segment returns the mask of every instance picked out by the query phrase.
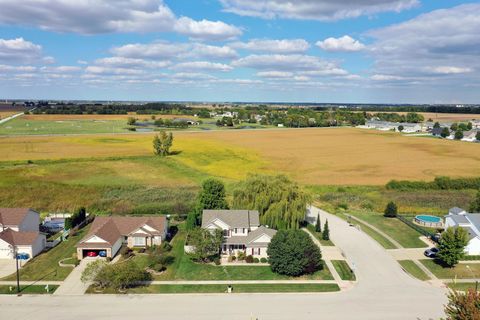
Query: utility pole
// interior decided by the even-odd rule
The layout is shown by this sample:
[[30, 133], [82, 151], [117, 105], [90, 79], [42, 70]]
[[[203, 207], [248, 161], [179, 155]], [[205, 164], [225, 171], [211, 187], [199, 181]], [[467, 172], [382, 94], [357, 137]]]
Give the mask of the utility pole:
[[16, 246], [12, 245], [12, 249], [14, 256], [15, 254], [16, 266], [16, 272], [17, 290], [17, 295], [20, 295], [20, 287], [19, 270], [19, 263], [18, 254]]

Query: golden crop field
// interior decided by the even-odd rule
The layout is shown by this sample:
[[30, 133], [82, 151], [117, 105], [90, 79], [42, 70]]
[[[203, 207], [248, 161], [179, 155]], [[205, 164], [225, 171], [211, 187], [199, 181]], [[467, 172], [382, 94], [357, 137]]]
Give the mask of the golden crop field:
[[[256, 130], [247, 131], [175, 132], [174, 150], [181, 152], [171, 158], [190, 168], [210, 175], [233, 179], [240, 179], [250, 172], [278, 173], [282, 172], [305, 184], [354, 185], [381, 185], [393, 179], [431, 180], [436, 176], [442, 175], [453, 176], [480, 176], [480, 144], [420, 137], [408, 137], [394, 133], [348, 128], [317, 128], [312, 129]], [[152, 134], [130, 134], [126, 135], [102, 135], [34, 137], [10, 137], [0, 138], [0, 152], [4, 161], [73, 158], [85, 158], [148, 155], [152, 154]]]
[[0, 119], [3, 119], [8, 117], [19, 113], [18, 111], [0, 111]]

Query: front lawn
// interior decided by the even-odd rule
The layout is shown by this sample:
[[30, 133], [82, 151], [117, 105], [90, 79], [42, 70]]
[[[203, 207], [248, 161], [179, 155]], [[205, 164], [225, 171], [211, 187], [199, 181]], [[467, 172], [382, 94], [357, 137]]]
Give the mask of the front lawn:
[[382, 215], [377, 213], [353, 213], [353, 215], [372, 225], [376, 227], [395, 240], [402, 246], [406, 248], [422, 248], [427, 247], [427, 244], [420, 240], [419, 238], [421, 234], [404, 223], [398, 219], [394, 218], [386, 218]]
[[[279, 292], [283, 293], [292, 292], [307, 292], [311, 293], [318, 292], [336, 292], [340, 290], [337, 284], [232, 284], [233, 293], [274, 293]], [[227, 293], [227, 285], [223, 284], [205, 285], [191, 285], [153, 285], [129, 289], [127, 293], [132, 294], [177, 294], [200, 293]], [[102, 293], [117, 293], [111, 290], [107, 290]], [[93, 289], [90, 287], [87, 293], [95, 293]]]
[[338, 273], [342, 280], [351, 281], [355, 281], [356, 277], [354, 273], [351, 269], [346, 261], [342, 260], [332, 260], [331, 262]]
[[433, 260], [428, 259], [420, 260], [420, 262], [424, 265], [436, 276], [441, 279], [456, 279], [454, 278], [463, 279], [467, 279], [480, 278], [480, 264], [477, 263], [467, 264], [462, 263], [457, 265], [453, 268], [445, 268]]
[[324, 240], [323, 237], [322, 233], [316, 232], [315, 230], [315, 226], [311, 224], [308, 224], [307, 227], [308, 231], [315, 236], [316, 239], [318, 239], [322, 247], [323, 246], [335, 246], [333, 242], [330, 240]]
[[[193, 262], [184, 252], [184, 245], [186, 233], [181, 228], [171, 243], [173, 247], [170, 254], [176, 258], [173, 263], [160, 275], [154, 276], [154, 280], [247, 280], [282, 280], [295, 279], [304, 280], [308, 279], [317, 280], [333, 280], [333, 277], [326, 266], [321, 270], [312, 275], [308, 275], [296, 278], [280, 275], [272, 272], [270, 266], [263, 266], [252, 264], [247, 264], [240, 266], [216, 266], [212, 264], [203, 264]], [[137, 255], [133, 260], [143, 268], [146, 266], [146, 261], [147, 257], [143, 255]]]
[[430, 277], [419, 267], [411, 260], [401, 260], [403, 261], [398, 261], [399, 263], [405, 271], [414, 277], [422, 281], [430, 280]]
[[449, 283], [448, 286], [450, 288], [457, 291], [467, 291], [470, 289], [480, 291], [480, 285], [478, 285], [475, 283], [464, 283], [459, 282], [455, 283]]
[[361, 230], [371, 237], [373, 239], [379, 243], [380, 245], [386, 249], [396, 249], [395, 245], [393, 243], [373, 229], [369, 227], [363, 223], [353, 219], [352, 223], [356, 225], [360, 226]]
[[[47, 292], [44, 285], [30, 285], [28, 286], [21, 286], [20, 289], [20, 294], [52, 294], [59, 287], [56, 285], [49, 285], [49, 292]], [[17, 293], [16, 286], [0, 285], [0, 294], [7, 294], [16, 295]], [[9, 289], [11, 288], [12, 290]]]
[[[20, 280], [39, 281], [43, 280], [48, 281], [60, 281], [65, 279], [74, 268], [68, 267], [61, 267], [57, 264], [60, 260], [76, 256], [76, 245], [81, 238], [85, 235], [89, 228], [89, 225], [81, 230], [74, 236], [70, 237], [65, 241], [61, 243], [54, 248], [37, 256], [31, 260], [24, 266], [20, 270]], [[17, 275], [13, 274], [2, 279], [3, 280], [15, 280]]]

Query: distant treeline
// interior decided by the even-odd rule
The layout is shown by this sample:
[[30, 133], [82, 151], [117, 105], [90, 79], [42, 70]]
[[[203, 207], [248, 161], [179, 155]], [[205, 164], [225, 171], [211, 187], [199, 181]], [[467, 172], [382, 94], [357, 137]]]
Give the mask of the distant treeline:
[[34, 111], [35, 114], [39, 114], [43, 113], [48, 114], [126, 114], [129, 112], [135, 112], [139, 114], [194, 114], [196, 111], [182, 104], [156, 103], [147, 103], [149, 104], [135, 105], [113, 105], [91, 104], [78, 104], [50, 105], [40, 104]]
[[436, 177], [433, 181], [429, 182], [423, 181], [408, 181], [406, 180], [402, 181], [392, 180], [386, 184], [386, 188], [390, 190], [399, 190], [403, 191], [418, 190], [452, 190], [475, 189], [480, 189], [480, 177], [466, 178], [457, 178], [453, 179], [448, 177]]

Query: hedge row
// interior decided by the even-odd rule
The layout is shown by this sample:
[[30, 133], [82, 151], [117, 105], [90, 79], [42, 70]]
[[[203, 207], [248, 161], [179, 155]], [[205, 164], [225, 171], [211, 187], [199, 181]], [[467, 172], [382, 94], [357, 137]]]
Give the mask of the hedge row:
[[392, 180], [385, 185], [388, 190], [451, 190], [476, 189], [480, 189], [480, 177], [468, 178], [458, 178], [454, 179], [447, 177], [436, 177], [433, 182], [417, 181], [410, 181], [406, 180], [402, 181]]

